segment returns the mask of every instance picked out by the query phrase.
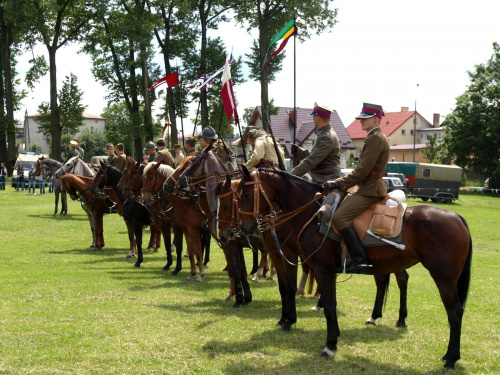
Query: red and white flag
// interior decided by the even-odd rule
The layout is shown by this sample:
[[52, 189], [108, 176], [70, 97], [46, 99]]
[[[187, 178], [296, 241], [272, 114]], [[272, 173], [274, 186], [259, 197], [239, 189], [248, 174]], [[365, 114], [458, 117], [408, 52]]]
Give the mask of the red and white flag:
[[149, 91], [156, 89], [157, 87], [163, 83], [166, 83], [168, 87], [171, 87], [179, 85], [179, 81], [178, 72], [174, 72], [174, 73], [169, 74], [154, 83], [148, 90]]
[[221, 96], [225, 111], [228, 118], [228, 123], [230, 123], [233, 114], [234, 112], [235, 120], [237, 119], [237, 113], [236, 102], [233, 91], [231, 75], [230, 68], [228, 61], [226, 61], [222, 75], [221, 82], [222, 80], [222, 85]]

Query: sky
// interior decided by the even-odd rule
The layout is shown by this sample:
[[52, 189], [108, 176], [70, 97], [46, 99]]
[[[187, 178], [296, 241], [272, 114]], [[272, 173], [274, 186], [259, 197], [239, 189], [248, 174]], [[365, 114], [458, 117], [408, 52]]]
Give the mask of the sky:
[[[470, 81], [467, 71], [473, 71], [477, 64], [486, 63], [493, 53], [493, 42], [500, 42], [500, 0], [380, 0], [335, 0], [331, 6], [338, 9], [337, 23], [330, 32], [318, 36], [314, 35], [302, 43], [297, 39], [295, 51], [292, 39], [287, 45], [283, 69], [269, 86], [269, 95], [277, 106], [293, 107], [294, 51], [296, 58], [296, 107], [312, 108], [315, 102], [328, 106], [338, 113], [345, 126], [349, 125], [360, 112], [363, 102], [381, 104], [386, 112], [399, 112], [403, 106], [415, 109], [431, 123], [435, 113], [441, 114], [441, 121], [453, 110], [456, 98], [465, 91]], [[83, 104], [88, 106], [85, 112], [99, 116], [106, 106], [106, 89], [91, 75], [91, 62], [89, 56], [78, 54], [78, 45], [61, 48], [57, 54], [58, 92], [65, 77], [72, 73], [78, 76], [78, 86], [84, 93]], [[229, 50], [237, 57], [249, 53], [253, 38], [257, 38], [257, 29], [250, 32], [230, 22], [220, 26], [219, 30], [210, 32], [209, 37], [221, 36]], [[35, 114], [40, 103], [49, 100], [49, 78], [47, 74], [25, 100], [20, 111], [16, 112], [16, 120], [22, 120], [26, 110], [30, 116]], [[244, 108], [260, 106], [260, 86], [258, 82], [248, 81], [234, 87], [239, 113], [243, 114]], [[18, 72], [24, 77], [32, 51], [19, 57]], [[192, 126], [190, 119], [183, 119], [187, 136]], [[190, 106], [190, 118], [195, 118], [197, 103]], [[33, 53], [47, 55], [45, 47], [39, 46]], [[161, 56], [158, 52], [158, 61], [161, 65]], [[221, 84], [218, 78], [214, 84]]]

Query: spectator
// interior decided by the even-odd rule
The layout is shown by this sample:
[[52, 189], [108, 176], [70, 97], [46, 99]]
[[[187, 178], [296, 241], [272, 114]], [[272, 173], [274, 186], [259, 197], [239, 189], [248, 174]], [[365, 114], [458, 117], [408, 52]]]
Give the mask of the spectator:
[[41, 174], [40, 173], [38, 182], [39, 186], [39, 190], [40, 194], [41, 195], [45, 194], [45, 179], [43, 174]]
[[181, 145], [179, 144], [177, 144], [173, 146], [174, 154], [175, 152], [174, 164], [175, 162], [175, 168], [177, 168], [177, 167], [184, 158], [184, 155], [181, 150]]
[[8, 172], [4, 162], [2, 162], [0, 166], [0, 190], [5, 190], [5, 183], [6, 177]]
[[19, 163], [18, 166], [17, 172], [18, 176], [18, 180], [16, 188], [16, 191], [19, 191], [20, 186], [23, 192], [24, 190], [25, 184], [24, 171], [24, 167], [22, 163]]
[[49, 180], [49, 193], [53, 193], [54, 189], [53, 182], [53, 174], [51, 173]]
[[35, 167], [31, 165], [31, 169], [28, 174], [28, 194], [31, 194], [31, 190], [33, 190], [33, 195], [36, 195], [36, 178]]

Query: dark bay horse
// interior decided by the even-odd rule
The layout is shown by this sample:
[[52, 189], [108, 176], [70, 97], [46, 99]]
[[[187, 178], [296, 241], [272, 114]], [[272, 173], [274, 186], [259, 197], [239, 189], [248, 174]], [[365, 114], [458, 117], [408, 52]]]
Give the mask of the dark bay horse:
[[[151, 238], [150, 242], [156, 249], [156, 242], [159, 232], [159, 226], [152, 224], [150, 211], [138, 201], [134, 199], [125, 199], [118, 187], [118, 183], [121, 179], [123, 174], [120, 170], [106, 163], [101, 162], [101, 167], [94, 179], [93, 194], [99, 199], [106, 199], [112, 190], [114, 196], [117, 196], [124, 208], [119, 212], [122, 216], [127, 226], [131, 253], [137, 248], [138, 258], [134, 266], [139, 267], [143, 260], [142, 244], [143, 230], [148, 224], [151, 229]], [[167, 254], [170, 250], [170, 244], [167, 249]]]
[[[406, 247], [404, 252], [391, 246], [372, 247], [367, 250], [368, 258], [373, 264], [372, 274], [388, 274], [404, 270], [420, 262], [428, 270], [436, 285], [447, 313], [450, 330], [448, 349], [442, 359], [446, 368], [453, 368], [460, 355], [460, 344], [462, 320], [470, 282], [472, 250], [472, 240], [465, 220], [454, 212], [427, 205], [409, 207], [405, 213], [402, 231], [402, 242]], [[319, 186], [287, 173], [268, 170], [255, 171], [250, 175], [246, 169], [242, 169], [244, 176], [240, 185], [240, 193], [242, 197], [242, 207], [240, 213], [240, 223], [244, 231], [250, 233], [257, 224], [254, 216], [259, 218], [260, 222], [270, 214], [275, 215], [272, 204], [277, 203], [283, 211], [273, 219], [277, 223], [291, 213], [296, 213], [285, 223], [290, 223], [299, 235], [298, 244], [303, 258], [313, 266], [321, 294], [321, 299], [327, 323], [327, 340], [321, 356], [333, 356], [337, 348], [337, 340], [340, 333], [337, 319], [335, 270], [341, 261], [341, 247], [339, 242], [326, 240], [322, 245], [323, 237], [318, 232], [317, 205], [311, 203], [321, 190]], [[251, 213], [254, 215], [241, 215], [242, 211]]]
[[[177, 255], [176, 269], [171, 273], [175, 275], [182, 269], [182, 255], [183, 245], [182, 230], [175, 225], [172, 221], [167, 220], [163, 213], [159, 213], [155, 206], [147, 205], [143, 205], [141, 201], [141, 193], [143, 185], [143, 172], [146, 165], [134, 161], [132, 157], [127, 157], [127, 166], [116, 186], [126, 201], [146, 207], [159, 231], [163, 236], [167, 259], [167, 263], [162, 270], [169, 270], [173, 262], [172, 251], [175, 250]], [[142, 250], [139, 255], [138, 264], [142, 263]], [[172, 242], [171, 231], [175, 234]]]

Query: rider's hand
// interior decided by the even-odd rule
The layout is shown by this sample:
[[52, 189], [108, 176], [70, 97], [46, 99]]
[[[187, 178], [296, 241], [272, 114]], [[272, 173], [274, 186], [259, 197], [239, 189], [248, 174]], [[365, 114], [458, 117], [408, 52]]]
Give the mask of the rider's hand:
[[332, 181], [328, 181], [323, 185], [324, 190], [329, 191], [336, 189], [341, 189], [341, 184], [340, 179], [337, 179]]
[[298, 147], [296, 144], [292, 144], [291, 147], [291, 151], [292, 155], [297, 153]]

